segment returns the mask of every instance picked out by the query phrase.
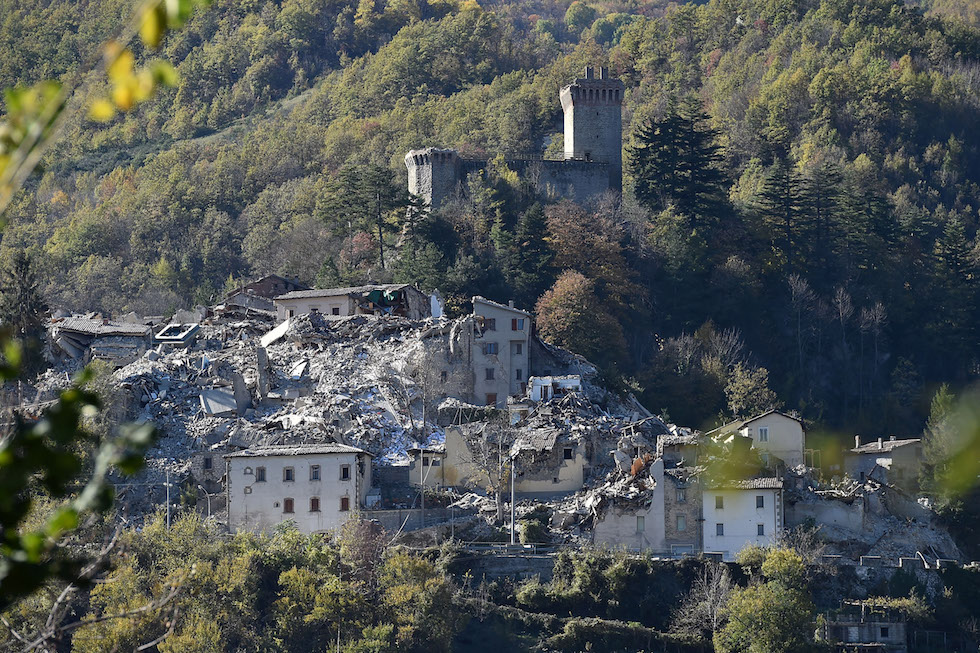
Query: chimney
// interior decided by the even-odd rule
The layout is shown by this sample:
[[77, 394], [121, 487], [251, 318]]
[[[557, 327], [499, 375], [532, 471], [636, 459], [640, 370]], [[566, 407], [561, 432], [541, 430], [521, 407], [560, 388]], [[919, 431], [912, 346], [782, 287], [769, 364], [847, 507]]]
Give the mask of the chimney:
[[[510, 300], [509, 300], [508, 304], [510, 308], [514, 308], [514, 300], [512, 299]], [[894, 440], [894, 435], [893, 438]]]
[[854, 438], [855, 442], [854, 443], [855, 448], [859, 448], [861, 445], [861, 439], [860, 435], [855, 435]]
[[593, 69], [590, 65], [585, 68], [585, 79], [593, 79]]
[[599, 77], [602, 81], [608, 78], [608, 67], [600, 67], [599, 70]]
[[891, 441], [896, 441], [896, 437], [895, 435], [891, 435], [889, 439]]
[[878, 449], [883, 449], [883, 439], [884, 438], [880, 437], [878, 439]]

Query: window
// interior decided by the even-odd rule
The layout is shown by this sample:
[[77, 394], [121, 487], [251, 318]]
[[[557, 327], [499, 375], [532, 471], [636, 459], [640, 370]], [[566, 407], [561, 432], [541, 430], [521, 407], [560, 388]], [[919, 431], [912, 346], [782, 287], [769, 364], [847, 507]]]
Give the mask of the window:
[[769, 442], [769, 427], [759, 427], [759, 442]]
[[763, 463], [764, 466], [768, 467], [770, 463], [770, 456], [768, 452], [763, 452], [761, 455], [761, 459]]
[[309, 309], [311, 314], [318, 314], [319, 312], [319, 307], [310, 306], [310, 308]]
[[310, 470], [310, 481], [317, 481], [321, 480], [320, 471], [320, 465], [311, 465]]
[[498, 343], [483, 343], [483, 351], [484, 355], [496, 355], [498, 352]]
[[434, 467], [441, 466], [441, 462], [439, 458], [433, 458], [430, 464]]
[[763, 524], [758, 524], [757, 527], [757, 536], [765, 536], [765, 525]]
[[266, 482], [266, 467], [256, 467], [255, 478], [256, 482]]
[[295, 476], [294, 475], [294, 467], [285, 467], [283, 470], [283, 482], [290, 482], [294, 481]]
[[340, 307], [334, 307], [331, 309], [332, 315], [337, 316], [341, 315], [340, 314]]
[[496, 322], [495, 318], [485, 318], [484, 322], [485, 330], [490, 331], [496, 331]]
[[517, 368], [516, 371], [516, 380], [521, 381], [523, 378], [523, 371], [521, 368]]
[[724, 524], [722, 523], [717, 523], [716, 526], [716, 536], [724, 536]]
[[885, 639], [889, 638], [889, 627], [880, 627], [880, 637], [881, 639]]
[[310, 502], [310, 512], [320, 512], [320, 502], [319, 497], [311, 497]]
[[553, 484], [558, 484], [560, 481], [559, 477], [553, 477]]
[[340, 511], [343, 512], [349, 511], [349, 497], [340, 497]]
[[446, 383], [448, 378], [448, 373], [445, 369], [440, 372], [440, 380], [442, 383]]
[[645, 530], [645, 516], [636, 516], [636, 533], [643, 533]]
[[686, 515], [676, 515], [676, 527], [677, 531], [686, 531], [687, 526], [686, 521]]
[[285, 498], [283, 502], [283, 513], [294, 513], [294, 500], [291, 498]]
[[204, 470], [211, 470], [213, 467], [213, 461], [212, 457], [205, 457], [203, 461], [203, 466]]
[[485, 379], [488, 380], [494, 380], [495, 378], [495, 372], [494, 368], [486, 368], [485, 371]]
[[486, 393], [486, 405], [491, 406], [495, 406], [497, 402], [497, 393]]
[[350, 480], [351, 474], [351, 469], [349, 464], [345, 464], [340, 466], [340, 480], [345, 481]]
[[723, 509], [724, 507], [724, 497], [722, 496], [716, 496], [715, 499], [715, 508], [718, 509]]
[[765, 506], [765, 499], [764, 495], [757, 495], [756, 498], [756, 507], [757, 509], [766, 507]]
[[289, 309], [288, 314], [289, 317], [294, 317], [295, 313], [296, 312], [292, 309]]
[[565, 447], [563, 450], [563, 460], [573, 460], [574, 456], [574, 451], [572, 447]]
[[512, 330], [516, 331], [524, 329], [524, 324], [525, 320], [522, 318], [518, 319], [512, 319]]
[[686, 503], [686, 488], [678, 488], [676, 492], [676, 499], [677, 503]]
[[427, 467], [430, 465], [430, 461], [429, 457], [423, 457], [423, 467]]
[[523, 343], [519, 342], [515, 342], [511, 344], [512, 355], [523, 355]]

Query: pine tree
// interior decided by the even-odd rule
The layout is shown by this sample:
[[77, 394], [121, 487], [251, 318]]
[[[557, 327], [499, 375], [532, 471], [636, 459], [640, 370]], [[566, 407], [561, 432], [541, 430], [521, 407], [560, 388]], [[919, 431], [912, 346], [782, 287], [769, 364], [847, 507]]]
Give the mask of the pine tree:
[[805, 240], [807, 231], [804, 217], [805, 205], [800, 174], [784, 159], [777, 159], [767, 175], [761, 195], [761, 211], [763, 222], [770, 232], [774, 249], [780, 252], [785, 272], [790, 275], [799, 263], [799, 244]]
[[0, 327], [9, 329], [15, 339], [19, 340], [26, 349], [25, 368], [32, 371], [38, 369], [43, 361], [39, 353], [41, 340], [45, 330], [44, 323], [49, 307], [41, 292], [29, 256], [22, 250], [14, 255], [7, 268], [0, 273]]

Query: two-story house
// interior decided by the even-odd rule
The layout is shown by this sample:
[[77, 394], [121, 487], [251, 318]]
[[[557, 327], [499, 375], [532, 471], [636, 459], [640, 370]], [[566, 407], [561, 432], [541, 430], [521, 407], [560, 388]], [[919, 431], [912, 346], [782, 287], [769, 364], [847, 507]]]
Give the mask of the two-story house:
[[770, 457], [775, 457], [791, 467], [804, 464], [805, 433], [802, 421], [795, 417], [773, 410], [764, 413], [751, 418], [730, 423], [708, 432], [708, 436], [723, 442], [730, 442], [738, 435], [751, 438], [753, 448], [759, 450], [764, 464], [771, 465]]
[[739, 551], [749, 545], [768, 546], [774, 544], [783, 527], [783, 479], [774, 477], [764, 477], [707, 484], [702, 493], [703, 547], [704, 552], [722, 553], [725, 561], [733, 560]]
[[354, 315], [394, 315], [406, 317], [410, 319], [422, 319], [431, 316], [431, 299], [409, 284], [384, 284], [330, 289], [296, 290], [275, 297], [274, 302], [278, 320], [282, 320], [316, 312], [331, 320]]
[[303, 533], [335, 531], [355, 512], [362, 507], [371, 484], [371, 454], [357, 448], [341, 444], [327, 443], [323, 444], [270, 446], [239, 451], [225, 455], [226, 471], [226, 496], [229, 528], [233, 531], [269, 531], [281, 522], [293, 520]]
[[472, 300], [475, 319], [472, 363], [474, 371], [474, 403], [506, 409], [508, 396], [525, 394], [529, 372], [529, 341], [531, 330], [531, 316], [528, 312], [515, 308], [512, 301], [507, 306], [476, 295]]

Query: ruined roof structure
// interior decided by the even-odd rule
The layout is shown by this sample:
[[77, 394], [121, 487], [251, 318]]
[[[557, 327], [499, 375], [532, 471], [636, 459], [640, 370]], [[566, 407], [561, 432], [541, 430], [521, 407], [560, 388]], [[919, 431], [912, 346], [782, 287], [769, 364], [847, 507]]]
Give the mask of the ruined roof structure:
[[319, 443], [315, 444], [266, 446], [234, 452], [223, 456], [225, 458], [258, 457], [311, 455], [341, 453], [360, 453], [373, 455], [363, 449], [338, 443]]
[[328, 297], [360, 295], [376, 290], [380, 290], [386, 292], [398, 291], [410, 286], [407, 284], [379, 284], [377, 285], [367, 285], [352, 287], [325, 289], [295, 290], [275, 297], [279, 300]]
[[920, 443], [921, 439], [916, 438], [906, 439], [894, 439], [884, 440], [879, 438], [878, 440], [861, 445], [850, 450], [853, 453], [866, 454], [875, 454], [883, 452], [889, 452], [897, 448]]
[[709, 431], [707, 434], [713, 437], [739, 431], [743, 428], [752, 423], [769, 415], [778, 414], [798, 422], [803, 426], [803, 422], [798, 417], [773, 409], [772, 409], [746, 419], [738, 420], [725, 424]]
[[[579, 202], [608, 191], [619, 191], [622, 186], [622, 104], [626, 88], [619, 79], [611, 77], [607, 68], [586, 67], [582, 78], [575, 79], [561, 89], [560, 96], [564, 125], [564, 149], [562, 159], [546, 160], [542, 155], [504, 156], [506, 165], [524, 179], [532, 181], [539, 195], [551, 199], [567, 197]], [[433, 210], [437, 210], [464, 190], [466, 177], [486, 168], [489, 159], [468, 159], [453, 149], [428, 147], [408, 152], [405, 157], [409, 193], [423, 197]]]

